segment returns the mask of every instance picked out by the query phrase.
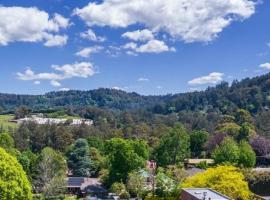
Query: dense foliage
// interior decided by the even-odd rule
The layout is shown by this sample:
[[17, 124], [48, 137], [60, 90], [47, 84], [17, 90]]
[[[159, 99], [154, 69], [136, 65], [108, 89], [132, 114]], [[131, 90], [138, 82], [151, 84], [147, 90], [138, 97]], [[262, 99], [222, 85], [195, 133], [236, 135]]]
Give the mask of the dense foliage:
[[187, 188], [191, 187], [196, 188], [211, 188], [233, 199], [249, 199], [251, 193], [248, 187], [248, 183], [245, 181], [245, 177], [244, 176], [237, 168], [230, 166], [219, 166], [215, 168], [210, 168], [205, 171], [206, 172], [201, 173], [189, 178], [188, 177], [180, 187]]
[[15, 158], [7, 153], [4, 149], [0, 148], [0, 194], [1, 200], [30, 200], [32, 199], [32, 195], [31, 186], [28, 180], [26, 175], [21, 166]]

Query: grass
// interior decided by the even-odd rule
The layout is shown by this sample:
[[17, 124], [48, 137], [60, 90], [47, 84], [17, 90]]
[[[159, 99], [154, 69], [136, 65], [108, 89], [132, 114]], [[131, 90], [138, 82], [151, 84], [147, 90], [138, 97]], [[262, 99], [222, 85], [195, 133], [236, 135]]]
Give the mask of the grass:
[[10, 122], [8, 121], [14, 118], [14, 115], [0, 115], [0, 127], [2, 127], [5, 129], [3, 130], [8, 130], [10, 128], [16, 128], [19, 126], [15, 123]]

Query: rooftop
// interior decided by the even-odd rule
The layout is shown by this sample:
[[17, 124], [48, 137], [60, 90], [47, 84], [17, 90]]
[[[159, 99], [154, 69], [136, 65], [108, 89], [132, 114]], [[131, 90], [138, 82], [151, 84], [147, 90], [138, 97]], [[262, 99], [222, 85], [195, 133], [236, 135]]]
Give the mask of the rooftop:
[[197, 198], [198, 199], [204, 200], [202, 199], [209, 200], [227, 200], [231, 199], [213, 190], [206, 188], [184, 188], [183, 190], [190, 194], [191, 195]]

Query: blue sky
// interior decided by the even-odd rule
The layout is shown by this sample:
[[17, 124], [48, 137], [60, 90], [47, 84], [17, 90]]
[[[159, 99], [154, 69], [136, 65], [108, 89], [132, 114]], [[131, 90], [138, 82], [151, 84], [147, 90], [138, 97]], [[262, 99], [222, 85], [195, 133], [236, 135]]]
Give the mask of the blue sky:
[[230, 82], [234, 79], [257, 76], [268, 72], [270, 68], [270, 30], [270, 1], [232, 0], [170, 0], [166, 1], [160, 0], [145, 1], [141, 0], [106, 0], [100, 1], [78, 0], [15, 0], [11, 1], [2, 0], [0, 10], [0, 92], [27, 94], [40, 94], [50, 91], [66, 90], [71, 89], [88, 90], [102, 87], [113, 88], [137, 92], [141, 94], [161, 94], [185, 92], [196, 90], [200, 90], [224, 80]]

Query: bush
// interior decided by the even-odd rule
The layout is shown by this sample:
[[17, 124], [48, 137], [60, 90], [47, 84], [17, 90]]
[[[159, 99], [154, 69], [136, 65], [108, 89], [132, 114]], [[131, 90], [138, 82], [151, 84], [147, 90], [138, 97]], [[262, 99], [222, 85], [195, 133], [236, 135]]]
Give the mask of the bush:
[[238, 168], [231, 166], [217, 166], [219, 167], [211, 168], [207, 169], [205, 172], [197, 174], [195, 176], [187, 178], [181, 186], [183, 188], [188, 188], [192, 187], [197, 188], [195, 187], [202, 188], [210, 188], [219, 192], [233, 199], [249, 199], [251, 193], [249, 189], [248, 184], [245, 180], [245, 178]]
[[7, 153], [4, 149], [0, 148], [0, 194], [1, 200], [32, 200], [32, 195], [31, 186], [24, 171], [22, 167], [15, 158]]

